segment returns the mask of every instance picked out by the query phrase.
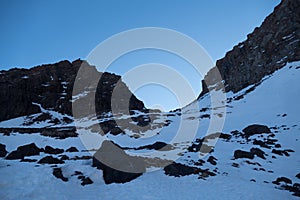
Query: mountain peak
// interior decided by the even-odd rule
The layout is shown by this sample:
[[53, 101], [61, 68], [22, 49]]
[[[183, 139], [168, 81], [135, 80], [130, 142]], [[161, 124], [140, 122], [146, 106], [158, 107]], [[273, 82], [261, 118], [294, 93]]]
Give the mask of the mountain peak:
[[289, 62], [300, 60], [300, 52], [299, 48], [300, 44], [300, 13], [299, 15], [300, 4], [300, 0], [283, 0], [265, 20], [260, 27], [255, 28], [253, 32], [247, 36], [246, 40], [233, 47], [231, 51], [227, 52], [224, 58], [218, 60], [215, 67], [209, 71], [202, 82], [203, 88], [200, 97], [208, 92], [207, 86], [218, 85], [213, 77], [217, 70], [218, 69], [224, 81], [225, 91], [237, 92], [246, 87], [260, 82], [264, 76], [271, 74], [284, 66]]

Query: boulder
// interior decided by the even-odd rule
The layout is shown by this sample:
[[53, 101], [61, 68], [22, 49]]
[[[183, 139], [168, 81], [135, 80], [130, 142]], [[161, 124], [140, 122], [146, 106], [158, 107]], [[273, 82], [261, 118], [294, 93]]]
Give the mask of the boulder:
[[53, 168], [53, 174], [56, 178], [60, 179], [65, 182], [69, 181], [67, 180], [69, 179], [63, 176], [61, 168]]
[[66, 152], [79, 152], [79, 150], [75, 147], [71, 147], [67, 149]]
[[130, 156], [118, 145], [114, 144], [110, 141], [104, 141], [101, 146], [99, 150], [94, 154], [93, 159], [93, 167], [97, 167], [99, 169], [103, 170], [103, 177], [106, 184], [117, 183], [125, 183], [130, 181], [142, 175], [146, 170], [146, 166], [144, 161], [142, 158]]
[[44, 152], [48, 154], [60, 154], [64, 152], [64, 150], [63, 149], [55, 148], [54, 148], [50, 146], [46, 146]]
[[22, 159], [26, 156], [30, 156], [39, 155], [41, 151], [41, 149], [36, 146], [35, 143], [30, 143], [32, 144], [22, 145], [24, 146], [19, 146], [17, 149], [6, 156], [6, 159], [11, 160], [18, 159]]
[[164, 166], [164, 171], [166, 175], [173, 176], [177, 177], [190, 175], [192, 174], [196, 174], [198, 173], [200, 169], [195, 167], [193, 167], [179, 163], [173, 162], [173, 163], [165, 167]]
[[38, 161], [39, 164], [62, 164], [65, 162], [57, 158], [55, 158], [51, 156], [47, 156], [43, 158]]
[[268, 127], [264, 125], [255, 124], [253, 125], [248, 126], [242, 130], [244, 133], [246, 137], [247, 137], [257, 134], [267, 133], [271, 133], [271, 131]]
[[235, 160], [236, 159], [242, 158], [246, 158], [253, 159], [254, 157], [254, 153], [240, 150], [236, 150], [234, 153]]

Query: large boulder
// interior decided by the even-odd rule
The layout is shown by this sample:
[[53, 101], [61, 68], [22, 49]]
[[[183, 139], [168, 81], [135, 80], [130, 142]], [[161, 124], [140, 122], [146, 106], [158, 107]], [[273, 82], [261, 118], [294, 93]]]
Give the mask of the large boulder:
[[25, 156], [30, 156], [39, 155], [42, 150], [35, 145], [35, 143], [31, 143], [31, 144], [24, 145], [17, 148], [18, 149], [12, 152], [6, 156], [6, 159], [10, 160], [19, 159], [24, 159]]
[[235, 160], [236, 159], [242, 158], [246, 158], [253, 159], [254, 157], [254, 153], [241, 150], [236, 150], [234, 153]]
[[244, 133], [246, 137], [247, 137], [257, 134], [267, 133], [271, 133], [271, 130], [266, 126], [265, 125], [253, 124], [254, 125], [250, 125], [245, 128], [242, 130]]
[[99, 169], [103, 170], [103, 177], [106, 184], [115, 183], [123, 183], [128, 182], [138, 177], [143, 174], [146, 170], [146, 165], [143, 159], [138, 157], [134, 157], [129, 155], [119, 146], [115, 144], [110, 141], [104, 141], [101, 146], [99, 150], [94, 154], [93, 159], [93, 166]]

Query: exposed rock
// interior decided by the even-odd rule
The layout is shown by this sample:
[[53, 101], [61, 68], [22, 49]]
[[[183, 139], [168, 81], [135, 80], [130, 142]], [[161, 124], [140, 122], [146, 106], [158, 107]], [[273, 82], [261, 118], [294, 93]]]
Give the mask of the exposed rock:
[[94, 182], [88, 177], [84, 177], [81, 179], [82, 181], [81, 185], [83, 186], [86, 185], [91, 184]]
[[[209, 71], [202, 81], [202, 92], [198, 98], [209, 92], [208, 88], [213, 89], [219, 87], [223, 79], [226, 92], [231, 91], [235, 93], [247, 87], [247, 86], [259, 83], [265, 75], [269, 75], [281, 68], [288, 62], [300, 60], [300, 26], [299, 17], [300, 1], [290, 0], [283, 0], [274, 10], [274, 12], [267, 17], [259, 28], [255, 28], [253, 32], [247, 36], [247, 40], [237, 45], [230, 51], [226, 53], [225, 57], [217, 61], [216, 66]], [[219, 70], [222, 80], [216, 79]]]
[[168, 151], [172, 150], [173, 149], [175, 148], [173, 147], [169, 144], [167, 144], [163, 142], [155, 142], [154, 144], [142, 146], [134, 149], [136, 150], [140, 150], [144, 149], [153, 150]]
[[8, 152], [6, 150], [6, 146], [5, 145], [0, 143], [0, 157], [5, 157]]
[[265, 153], [265, 152], [258, 148], [251, 148], [250, 151], [252, 153], [263, 159], [266, 159], [264, 155]]
[[276, 181], [271, 182], [277, 185], [281, 184], [279, 183], [282, 182], [289, 184], [292, 184], [292, 182], [289, 178], [283, 177], [278, 177], [276, 180]]
[[300, 174], [299, 172], [296, 176], [299, 180], [300, 178]]
[[53, 168], [53, 174], [56, 178], [60, 179], [65, 182], [69, 181], [67, 180], [69, 179], [63, 176], [61, 168]]
[[212, 164], [212, 165], [216, 165], [217, 164], [216, 160], [217, 160], [215, 157], [211, 156], [210, 155], [207, 161], [208, 162]]
[[254, 157], [254, 153], [240, 150], [236, 150], [234, 153], [234, 155], [235, 159], [242, 158], [246, 158], [253, 159]]
[[242, 130], [244, 133], [246, 137], [247, 137], [257, 134], [267, 133], [271, 133], [270, 129], [267, 127], [268, 126], [255, 124], [253, 125], [248, 126]]
[[57, 158], [55, 158], [51, 156], [47, 156], [43, 158], [38, 161], [39, 164], [62, 164], [65, 162]]
[[63, 149], [55, 148], [54, 148], [50, 146], [46, 146], [44, 152], [48, 154], [60, 154], [64, 152], [64, 150]]
[[19, 146], [17, 149], [6, 156], [6, 159], [11, 160], [18, 159], [22, 159], [26, 156], [30, 156], [39, 155], [41, 151], [41, 149], [37, 147], [34, 143], [30, 143], [32, 144], [22, 145], [24, 146]]
[[104, 141], [101, 146], [99, 150], [94, 154], [93, 159], [93, 166], [103, 170], [103, 177], [106, 184], [115, 183], [123, 183], [128, 182], [140, 176], [146, 171], [146, 167], [143, 159], [127, 155], [125, 151], [115, 144], [109, 141]]
[[[77, 60], [72, 63], [68, 61], [63, 61], [53, 64], [39, 66], [28, 69], [11, 69], [7, 71], [1, 71], [0, 76], [0, 121], [6, 120], [22, 116], [28, 116], [37, 113], [41, 113], [40, 104], [43, 109], [48, 109], [72, 116], [72, 91], [75, 96], [83, 91], [87, 91], [87, 96], [79, 101], [74, 102], [75, 107], [79, 103], [84, 101], [89, 104], [89, 95], [95, 95], [96, 98], [94, 103], [96, 107], [91, 106], [90, 110], [84, 109], [77, 111], [85, 116], [95, 110], [97, 114], [110, 111], [113, 102], [118, 112], [125, 108], [132, 110], [145, 110], [144, 104], [140, 101], [130, 92], [125, 84], [121, 81], [121, 77], [114, 74], [98, 72], [95, 67], [91, 66], [86, 62], [81, 60]], [[87, 85], [79, 85], [74, 92], [73, 87], [79, 68], [81, 69], [80, 80]], [[117, 85], [119, 94], [116, 98], [112, 98], [112, 93], [115, 89]], [[39, 119], [42, 121], [50, 118], [46, 114]], [[99, 80], [98, 85], [93, 85], [93, 80]], [[65, 118], [65, 121], [71, 121]], [[96, 91], [96, 96], [94, 91]]]
[[77, 148], [75, 147], [71, 147], [67, 149], [66, 152], [79, 152]]
[[166, 175], [178, 177], [183, 176], [194, 174], [197, 174], [199, 172], [199, 168], [193, 167], [179, 163], [177, 163], [173, 162], [173, 163], [165, 167], [164, 170]]

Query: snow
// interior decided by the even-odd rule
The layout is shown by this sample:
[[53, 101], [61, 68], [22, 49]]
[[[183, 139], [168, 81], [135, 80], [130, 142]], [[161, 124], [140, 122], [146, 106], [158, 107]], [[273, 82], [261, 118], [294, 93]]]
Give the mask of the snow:
[[[191, 165], [189, 161], [201, 159], [206, 160], [209, 156], [191, 152], [186, 152], [186, 148], [191, 144], [191, 138], [201, 138], [209, 133], [210, 119], [200, 117], [205, 114], [216, 115], [221, 113], [225, 120], [222, 132], [227, 133], [236, 130], [240, 131], [249, 125], [256, 124], [262, 124], [271, 127], [280, 127], [274, 137], [282, 147], [279, 149], [290, 149], [295, 150], [288, 157], [276, 155], [276, 159], [272, 157], [271, 149], [261, 148], [239, 138], [234, 138], [228, 142], [221, 139], [216, 141], [210, 140], [206, 143], [215, 144], [214, 152], [210, 154], [218, 159], [216, 167], [207, 162], [200, 168], [213, 170], [217, 168], [218, 174], [214, 177], [209, 177], [205, 180], [199, 179], [197, 174], [178, 178], [166, 176], [162, 169], [148, 169], [149, 172], [128, 183], [106, 185], [102, 178], [102, 171], [91, 167], [91, 160], [68, 160], [65, 164], [61, 165], [64, 176], [69, 178], [69, 182], [64, 182], [52, 176], [52, 168], [48, 165], [38, 165], [34, 163], [26, 163], [0, 158], [0, 187], [0, 199], [7, 199], [65, 199], [198, 199], [298, 199], [289, 192], [278, 188], [271, 182], [282, 176], [289, 178], [295, 183], [300, 181], [294, 176], [299, 173], [300, 159], [299, 155], [300, 151], [300, 89], [299, 85], [300, 75], [300, 62], [293, 62], [284, 67], [273, 74], [264, 78], [263, 82], [252, 91], [239, 100], [233, 100], [224, 107], [220, 106], [211, 109], [210, 95], [206, 95], [199, 100], [182, 109], [181, 117], [176, 113], [156, 113], [158, 117], [155, 123], [163, 123], [166, 119], [172, 121], [170, 125], [162, 128], [157, 128], [141, 134], [141, 139], [134, 139], [129, 136], [133, 134], [132, 130], [126, 130], [126, 134], [114, 136], [109, 133], [106, 137], [125, 147], [136, 147], [160, 141], [173, 144], [175, 149], [168, 152], [159, 152], [147, 150], [139, 151], [127, 151], [132, 155], [141, 155], [148, 157], [172, 158], [178, 162]], [[95, 148], [99, 147], [99, 135], [91, 132], [87, 129], [83, 129], [79, 137], [60, 140], [35, 134], [24, 134], [14, 133], [9, 136], [0, 135], [0, 141], [7, 146], [6, 149], [10, 152], [14, 150], [19, 146], [33, 142], [39, 147], [51, 146], [66, 149], [74, 145], [81, 152], [71, 153], [63, 153], [70, 157], [86, 155], [91, 155], [86, 150], [90, 150], [92, 146], [87, 147], [82, 139], [82, 135], [92, 138]], [[248, 151], [253, 147], [258, 147], [267, 153], [266, 160], [256, 157], [250, 162], [258, 162], [261, 166], [247, 164], [245, 159], [239, 159], [233, 160], [233, 152], [238, 149]], [[77, 177], [71, 175], [76, 171], [81, 171], [86, 176], [90, 177], [94, 183], [90, 185], [81, 186]], [[21, 127], [26, 117], [12, 119], [0, 123], [0, 127]], [[111, 120], [109, 119], [123, 120], [130, 119], [130, 115], [113, 115], [108, 113], [99, 121]], [[99, 122], [96, 118], [85, 118], [78, 123], [82, 128], [91, 126]], [[48, 113], [57, 118], [61, 119], [65, 116], [53, 111], [44, 109], [38, 104], [34, 104], [40, 106], [43, 113]], [[230, 92], [225, 95], [230, 99], [240, 95], [253, 86], [250, 86], [235, 94]], [[267, 134], [251, 136], [251, 139], [263, 139]], [[257, 171], [252, 169], [256, 167], [263, 168], [267, 171]], [[41, 153], [41, 155], [29, 158], [41, 158], [46, 155]], [[237, 163], [239, 167], [233, 167], [231, 163]], [[85, 94], [79, 94], [74, 100]], [[137, 111], [134, 116], [142, 114]], [[251, 178], [257, 182], [250, 182]]]

